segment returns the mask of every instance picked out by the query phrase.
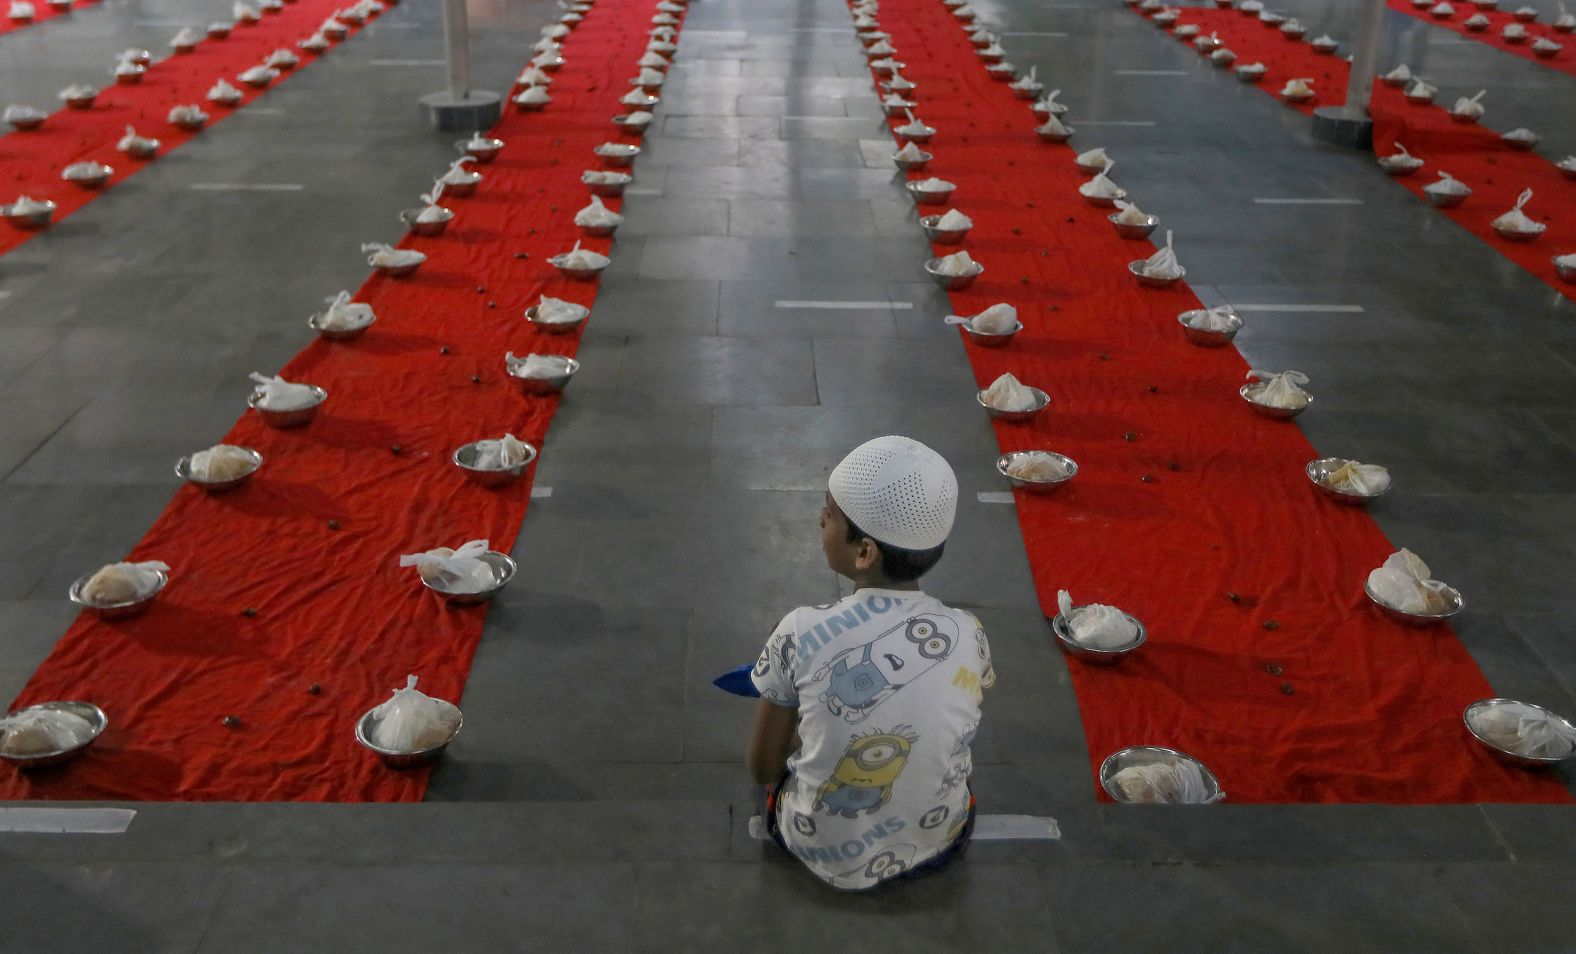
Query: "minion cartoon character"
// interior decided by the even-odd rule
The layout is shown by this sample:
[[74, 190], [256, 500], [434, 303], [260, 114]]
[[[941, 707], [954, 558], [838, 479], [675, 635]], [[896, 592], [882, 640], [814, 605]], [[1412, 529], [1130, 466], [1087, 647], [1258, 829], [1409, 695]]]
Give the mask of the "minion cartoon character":
[[876, 812], [890, 800], [894, 783], [905, 767], [913, 745], [920, 739], [909, 726], [901, 725], [888, 732], [878, 732], [854, 737], [828, 780], [818, 790], [813, 806], [815, 810], [851, 818]]
[[846, 722], [855, 723], [863, 720], [883, 701], [915, 678], [946, 659], [957, 644], [959, 635], [950, 619], [943, 617], [916, 616], [901, 623], [862, 645], [851, 647], [830, 659], [813, 674], [812, 681], [828, 680], [828, 686], [819, 698], [835, 714], [840, 714]]

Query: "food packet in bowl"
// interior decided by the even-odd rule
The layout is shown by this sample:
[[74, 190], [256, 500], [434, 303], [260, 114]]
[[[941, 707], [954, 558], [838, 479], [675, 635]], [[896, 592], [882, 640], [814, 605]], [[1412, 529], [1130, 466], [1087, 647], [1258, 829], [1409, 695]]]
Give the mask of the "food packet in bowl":
[[1429, 567], [1415, 554], [1404, 548], [1387, 558], [1384, 564], [1370, 573], [1367, 581], [1369, 589], [1384, 603], [1406, 613], [1419, 614], [1441, 613], [1450, 606], [1444, 593], [1445, 583], [1431, 579]]
[[246, 449], [234, 445], [218, 444], [190, 455], [189, 468], [192, 479], [209, 482], [231, 480], [241, 477], [252, 469], [254, 461]]
[[1193, 761], [1169, 760], [1125, 768], [1113, 776], [1111, 780], [1126, 802], [1142, 804], [1202, 804], [1220, 800], [1222, 792], [1211, 798], [1200, 768]]
[[981, 395], [983, 402], [996, 410], [1008, 412], [1019, 412], [1033, 410], [1038, 405], [1038, 398], [1032, 390], [1020, 382], [1010, 371], [999, 376]]
[[0, 719], [0, 754], [15, 756], [33, 756], [60, 751], [81, 745], [92, 736], [93, 726], [86, 720], [72, 712], [44, 709], [10, 715]]
[[1058, 607], [1072, 637], [1077, 643], [1099, 649], [1111, 649], [1131, 643], [1138, 635], [1137, 627], [1120, 609], [1104, 604], [1090, 604], [1074, 608], [1069, 591], [1059, 590], [1058, 595]]
[[418, 678], [411, 674], [404, 689], [395, 689], [391, 698], [375, 708], [372, 713], [377, 720], [371, 740], [383, 749], [399, 752], [421, 751], [443, 743], [453, 734], [458, 724], [457, 711], [441, 705], [434, 699], [416, 689]]
[[1569, 732], [1566, 727], [1538, 709], [1518, 704], [1504, 704], [1479, 713], [1474, 722], [1474, 727], [1487, 739], [1503, 749], [1531, 758], [1564, 758], [1576, 753], [1576, 735]]
[[1308, 376], [1299, 371], [1271, 372], [1251, 369], [1246, 376], [1248, 380], [1259, 382], [1249, 387], [1248, 394], [1259, 403], [1278, 408], [1294, 408], [1306, 406], [1312, 397], [1301, 387], [1309, 382]]
[[92, 575], [82, 588], [81, 595], [89, 603], [102, 606], [129, 602], [141, 599], [152, 593], [159, 586], [158, 573], [170, 571], [169, 565], [159, 561], [122, 562], [106, 565]]
[[257, 372], [252, 372], [249, 377], [258, 384], [259, 397], [256, 405], [264, 410], [277, 411], [290, 411], [312, 406], [318, 399], [317, 394], [310, 385], [289, 382], [278, 376], [269, 377]]
[[497, 582], [492, 566], [479, 558], [488, 551], [489, 541], [485, 539], [467, 541], [458, 550], [441, 547], [419, 553], [403, 555], [399, 558], [399, 566], [404, 567], [414, 566], [426, 582], [447, 592], [460, 593], [476, 593], [491, 587]]
[[475, 443], [476, 456], [472, 466], [480, 469], [493, 470], [503, 470], [518, 467], [526, 463], [530, 456], [530, 445], [507, 433], [502, 438], [480, 440]]

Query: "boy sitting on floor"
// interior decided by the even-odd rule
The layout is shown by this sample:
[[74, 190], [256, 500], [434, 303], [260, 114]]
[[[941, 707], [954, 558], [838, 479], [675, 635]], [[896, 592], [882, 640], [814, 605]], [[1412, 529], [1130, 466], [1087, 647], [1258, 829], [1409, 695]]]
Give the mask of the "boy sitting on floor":
[[766, 818], [772, 837], [826, 883], [842, 889], [867, 890], [893, 877], [935, 870], [962, 852], [972, 829], [974, 806], [968, 783], [983, 691], [995, 682], [986, 637], [976, 618], [921, 593], [917, 580], [939, 561], [954, 520], [958, 490], [953, 470], [935, 451], [906, 437], [872, 439], [854, 450], [833, 470], [820, 522], [822, 545], [831, 569], [855, 582], [855, 593], [829, 606], [800, 607], [781, 620], [755, 665], [751, 678], [760, 695], [747, 757], [757, 782], [768, 786]]

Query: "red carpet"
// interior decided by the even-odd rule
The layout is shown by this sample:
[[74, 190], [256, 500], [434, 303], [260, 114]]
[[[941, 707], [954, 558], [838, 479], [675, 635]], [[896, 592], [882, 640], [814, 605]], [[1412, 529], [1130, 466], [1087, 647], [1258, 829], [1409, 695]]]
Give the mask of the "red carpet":
[[[1510, 119], [1500, 128], [1456, 124], [1448, 115], [1456, 97], [1442, 92], [1432, 106], [1407, 104], [1402, 91], [1376, 83], [1370, 106], [1375, 122], [1374, 144], [1377, 154], [1391, 154], [1397, 139], [1427, 164], [1415, 174], [1396, 180], [1421, 197], [1422, 187], [1438, 179], [1438, 171], [1446, 171], [1472, 188], [1474, 194], [1458, 208], [1441, 212], [1567, 297], [1576, 298], [1576, 284], [1559, 279], [1552, 261], [1555, 256], [1576, 252], [1576, 181], [1566, 179], [1555, 165], [1535, 152], [1515, 151], [1500, 143], [1499, 133], [1509, 129]], [[1258, 88], [1276, 96], [1289, 78], [1312, 77], [1317, 95], [1313, 103], [1293, 107], [1310, 114], [1316, 106], [1344, 103], [1349, 69], [1344, 59], [1315, 53], [1307, 42], [1285, 40], [1278, 32], [1232, 10], [1187, 8], [1178, 23], [1198, 23], [1204, 33], [1217, 32], [1228, 47], [1238, 54], [1238, 64], [1260, 61], [1269, 69]], [[1523, 188], [1532, 188], [1535, 194], [1525, 213], [1549, 226], [1542, 236], [1529, 243], [1508, 242], [1493, 232], [1488, 223], [1511, 208]], [[1490, 124], [1497, 120], [1493, 89], [1483, 100]], [[1381, 64], [1382, 71], [1396, 64]]]
[[[1508, 43], [1501, 36], [1504, 26], [1516, 21], [1512, 11], [1526, 4], [1516, 0], [1504, 3], [1501, 10], [1481, 11], [1467, 0], [1451, 4], [1455, 9], [1454, 15], [1446, 20], [1437, 20], [1425, 9], [1415, 9], [1408, 0], [1387, 0], [1391, 9], [1451, 30], [1472, 39], [1571, 75], [1576, 75], [1576, 35], [1556, 33], [1550, 25], [1554, 17], [1554, 7], [1549, 4], [1533, 4], [1540, 7], [1541, 22], [1525, 24], [1528, 40], [1521, 44]], [[1565, 47], [1551, 58], [1537, 57], [1532, 50], [1532, 43], [1541, 36], [1551, 39]], [[1484, 32], [1471, 32], [1463, 24], [1478, 12], [1483, 13], [1492, 22]], [[1566, 3], [1575, 13], [1576, 8]]]
[[[10, 19], [6, 14], [11, 6], [8, 0], [0, 8], [0, 36], [8, 33], [64, 16], [69, 16], [70, 12], [58, 12], [42, 0], [34, 0], [35, 16], [31, 21], [19, 21]], [[71, 11], [89, 8], [98, 0], [77, 0], [70, 8]]]
[[[880, 19], [917, 89], [918, 116], [940, 131], [927, 149], [937, 156], [924, 173], [957, 183], [953, 205], [976, 221], [965, 246], [988, 270], [970, 290], [951, 295], [955, 312], [972, 315], [998, 300], [1016, 304], [1026, 328], [1007, 349], [967, 349], [981, 386], [1007, 370], [1052, 394], [1052, 407], [1032, 423], [996, 425], [1002, 450], [1041, 448], [1067, 453], [1083, 468], [1056, 496], [1018, 495], [1018, 512], [1041, 606], [1054, 615], [1056, 590], [1067, 587], [1078, 602], [1116, 603], [1146, 622], [1150, 638], [1144, 649], [1112, 669], [1069, 661], [1093, 765], [1118, 748], [1141, 744], [1175, 745], [1208, 763], [1235, 802], [1566, 802], [1570, 797], [1558, 779], [1506, 768], [1478, 747], [1461, 726], [1461, 711], [1493, 691], [1450, 629], [1410, 630], [1383, 619], [1362, 594], [1364, 577], [1396, 548], [1367, 514], [1319, 497], [1303, 475], [1303, 465], [1318, 455], [1295, 425], [1255, 416], [1236, 396], [1248, 366], [1233, 349], [1205, 350], [1186, 344], [1175, 316], [1200, 304], [1188, 288], [1140, 289], [1125, 266], [1152, 253], [1150, 243], [1119, 240], [1101, 210], [1082, 202], [1072, 148], [1038, 142], [1029, 106], [989, 79], [956, 21], [937, 0], [884, 0]], [[1080, 100], [1075, 87], [1065, 96], [1076, 128]], [[1177, 251], [1186, 266], [1190, 236], [1177, 235]], [[1002, 679], [1014, 679], [1012, 659], [1001, 657]]]
[[[167, 48], [151, 51], [157, 58], [138, 85], [117, 85], [111, 75], [119, 50], [107, 50], [102, 71], [83, 80], [102, 89], [91, 109], [70, 110], [57, 100], [27, 104], [39, 109], [56, 110], [39, 129], [27, 132], [8, 131], [0, 137], [0, 205], [12, 202], [21, 194], [57, 202], [53, 229], [66, 217], [153, 160], [138, 160], [115, 150], [129, 124], [142, 136], [159, 139], [161, 156], [195, 136], [168, 123], [171, 107], [197, 103], [210, 116], [209, 126], [221, 120], [234, 109], [209, 104], [204, 96], [216, 81], [224, 79], [246, 94], [239, 108], [267, 92], [240, 84], [235, 78], [279, 48], [287, 48], [300, 55], [301, 65], [283, 73], [272, 85], [287, 81], [292, 73], [308, 67], [317, 56], [299, 49], [295, 43], [313, 34], [321, 22], [344, 5], [337, 0], [299, 0], [249, 26], [236, 25], [226, 39], [205, 39], [189, 54], [173, 54]], [[69, 164], [94, 160], [114, 168], [114, 176], [99, 190], [87, 190], [61, 180], [60, 173]], [[10, 251], [38, 233], [22, 231], [0, 221], [0, 255]]]
[[[16, 700], [17, 706], [55, 699], [89, 699], [107, 711], [112, 727], [80, 761], [53, 775], [0, 772], [0, 798], [231, 800], [415, 801], [425, 792], [427, 772], [388, 770], [352, 739], [355, 720], [414, 672], [427, 693], [453, 701], [460, 698], [486, 612], [480, 608], [449, 609], [396, 562], [399, 555], [485, 536], [496, 550], [509, 551], [527, 510], [531, 480], [492, 491], [469, 484], [448, 458], [460, 443], [510, 432], [541, 447], [558, 400], [523, 396], [504, 374], [505, 351], [573, 353], [577, 336], [547, 337], [520, 316], [542, 293], [590, 304], [595, 285], [566, 281], [545, 261], [579, 239], [571, 216], [588, 201], [581, 170], [598, 167], [592, 147], [613, 137], [612, 117], [644, 45], [651, 0], [602, 0], [564, 44], [567, 64], [552, 86], [553, 104], [543, 113], [506, 115], [493, 132], [508, 143], [474, 197], [443, 200], [458, 214], [443, 237], [405, 239], [431, 257], [407, 280], [370, 279], [355, 297], [373, 305], [380, 320], [359, 341], [311, 343], [281, 371], [287, 379], [323, 385], [330, 395], [316, 421], [301, 431], [272, 431], [248, 411], [224, 441], [258, 448], [268, 460], [250, 486], [216, 497], [183, 487], [130, 557], [170, 563], [172, 582], [144, 617], [114, 624], [80, 617]], [[355, 254], [362, 235], [347, 234], [337, 254]], [[240, 408], [250, 385], [238, 379], [233, 397]], [[585, 246], [607, 251], [610, 239], [589, 239]]]

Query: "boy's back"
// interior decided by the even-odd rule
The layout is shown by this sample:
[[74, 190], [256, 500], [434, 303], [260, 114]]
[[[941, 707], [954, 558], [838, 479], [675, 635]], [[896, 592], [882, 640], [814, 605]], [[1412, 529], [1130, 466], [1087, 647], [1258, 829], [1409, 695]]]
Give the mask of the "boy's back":
[[775, 805], [782, 836], [789, 849], [824, 880], [840, 888], [865, 889], [926, 861], [950, 844], [967, 820], [972, 741], [980, 719], [982, 692], [994, 682], [986, 637], [976, 618], [917, 591], [864, 587], [832, 606], [798, 608], [780, 623], [757, 662], [752, 676], [765, 700], [797, 709], [801, 748], [788, 760], [789, 775]]

